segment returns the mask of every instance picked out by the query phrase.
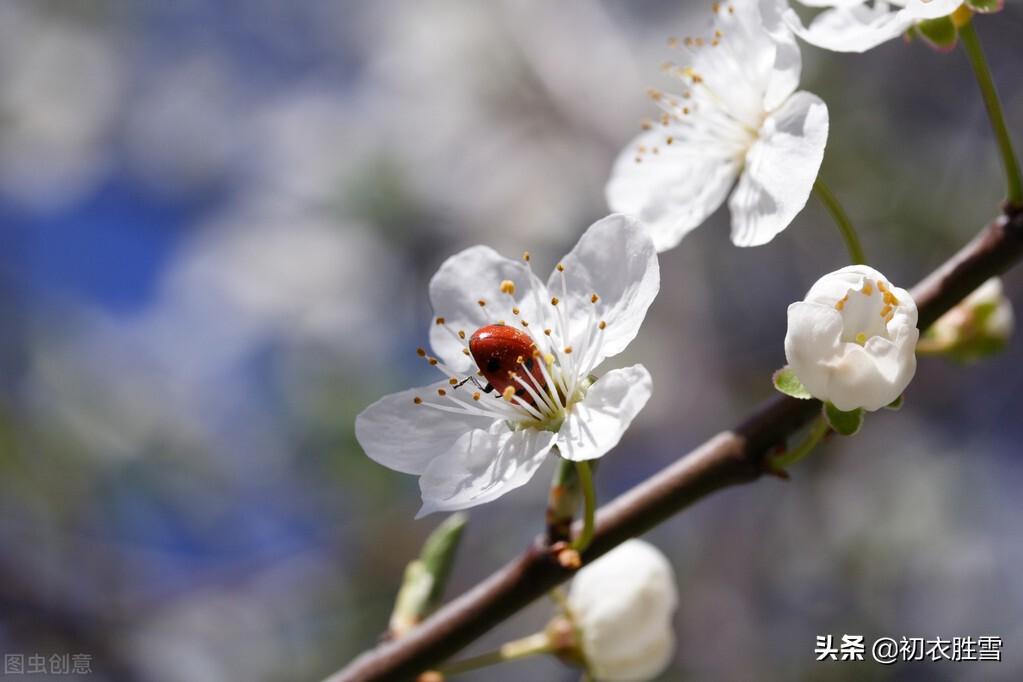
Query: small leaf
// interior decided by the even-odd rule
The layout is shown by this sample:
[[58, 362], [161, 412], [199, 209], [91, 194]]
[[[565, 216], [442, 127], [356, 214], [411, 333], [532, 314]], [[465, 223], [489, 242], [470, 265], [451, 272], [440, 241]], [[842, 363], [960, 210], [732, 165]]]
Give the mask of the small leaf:
[[390, 620], [390, 634], [394, 637], [400, 637], [421, 621], [439, 605], [449, 575], [454, 562], [454, 557], [468, 519], [465, 514], [457, 513], [452, 515], [429, 535], [423, 546], [420, 556], [407, 565]]
[[896, 411], [900, 410], [903, 406], [904, 402], [904, 397], [905, 396], [901, 395], [886, 406], [885, 405], [885, 409]]
[[823, 407], [823, 414], [829, 425], [834, 431], [844, 436], [851, 436], [857, 433], [861, 428], [864, 418], [864, 410], [861, 408], [846, 412], [838, 409], [831, 402], [826, 402]]
[[772, 380], [775, 388], [780, 392], [791, 397], [799, 399], [811, 399], [812, 396], [788, 365], [774, 373]]
[[950, 17], [947, 16], [921, 21], [915, 27], [918, 34], [931, 45], [941, 51], [948, 51], [955, 47], [958, 37], [958, 33], [955, 25]]

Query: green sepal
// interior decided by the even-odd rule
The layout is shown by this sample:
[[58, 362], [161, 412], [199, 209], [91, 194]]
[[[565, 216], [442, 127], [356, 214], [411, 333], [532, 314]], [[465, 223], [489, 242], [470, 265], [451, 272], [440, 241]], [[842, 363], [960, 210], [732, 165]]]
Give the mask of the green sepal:
[[813, 397], [788, 365], [774, 372], [772, 379], [775, 389], [784, 394], [797, 399], [810, 399]]
[[896, 411], [902, 409], [904, 402], [904, 397], [905, 396], [901, 395], [890, 403], [884, 407], [886, 409]]
[[860, 429], [864, 420], [864, 411], [861, 407], [851, 411], [842, 411], [837, 408], [830, 402], [825, 402], [822, 409], [822, 412], [830, 427], [837, 433], [844, 436], [851, 436], [856, 434]]
[[929, 44], [941, 51], [949, 51], [955, 47], [958, 37], [958, 31], [950, 16], [924, 20], [916, 24], [915, 28], [918, 34]]

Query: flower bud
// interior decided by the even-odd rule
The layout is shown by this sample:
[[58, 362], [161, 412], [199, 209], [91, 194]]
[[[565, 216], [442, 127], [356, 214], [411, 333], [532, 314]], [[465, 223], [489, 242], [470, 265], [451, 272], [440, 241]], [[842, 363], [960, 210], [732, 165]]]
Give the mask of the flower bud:
[[809, 393], [845, 412], [860, 409], [875, 411], [898, 399], [915, 374], [916, 366], [915, 348], [919, 337], [916, 305], [908, 292], [890, 284], [880, 272], [863, 265], [852, 265], [824, 276], [811, 287], [804, 301], [791, 304], [788, 309], [788, 329], [785, 340], [785, 353], [790, 368]]
[[925, 333], [919, 344], [919, 352], [946, 354], [960, 362], [972, 362], [1000, 352], [1008, 342], [1014, 327], [1014, 316], [1011, 303], [1003, 294], [1001, 280], [996, 277], [988, 280], [959, 304], [936, 321]]
[[673, 569], [662, 553], [650, 544], [640, 540], [629, 540], [596, 561], [582, 568], [574, 578], [568, 601], [576, 627], [580, 634], [582, 652], [593, 675], [599, 680], [640, 682], [654, 678], [667, 668], [674, 652], [675, 638], [671, 621], [678, 601]]

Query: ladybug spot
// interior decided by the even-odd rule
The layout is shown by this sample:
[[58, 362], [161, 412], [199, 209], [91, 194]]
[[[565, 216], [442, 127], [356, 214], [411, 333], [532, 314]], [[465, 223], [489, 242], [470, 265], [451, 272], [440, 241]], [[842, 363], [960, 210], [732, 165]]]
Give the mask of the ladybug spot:
[[492, 357], [487, 360], [486, 367], [486, 371], [489, 373], [495, 373], [500, 370], [501, 364], [500, 360], [496, 357]]
[[532, 371], [532, 370], [534, 366], [534, 362], [533, 358], [529, 357], [524, 364], [527, 371]]

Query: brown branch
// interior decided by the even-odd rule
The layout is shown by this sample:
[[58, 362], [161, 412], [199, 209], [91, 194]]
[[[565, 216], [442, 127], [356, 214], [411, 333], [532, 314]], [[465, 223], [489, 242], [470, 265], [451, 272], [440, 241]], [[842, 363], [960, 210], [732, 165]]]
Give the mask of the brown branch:
[[[820, 402], [776, 396], [767, 401], [735, 429], [719, 433], [704, 444], [603, 507], [598, 513], [595, 540], [583, 556], [585, 563], [596, 558], [627, 539], [643, 533], [702, 498], [722, 488], [752, 481], [764, 474], [764, 456], [819, 413]], [[414, 679], [419, 672], [438, 664], [573, 574], [554, 561], [538, 539], [536, 544], [468, 592], [455, 599], [401, 639], [382, 644], [366, 652], [330, 678], [328, 682], [360, 682]], [[990, 277], [1004, 272], [1023, 257], [1023, 207], [1011, 207], [941, 267], [912, 290], [919, 309], [919, 327], [924, 329]]]

